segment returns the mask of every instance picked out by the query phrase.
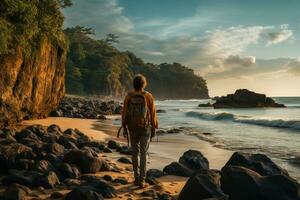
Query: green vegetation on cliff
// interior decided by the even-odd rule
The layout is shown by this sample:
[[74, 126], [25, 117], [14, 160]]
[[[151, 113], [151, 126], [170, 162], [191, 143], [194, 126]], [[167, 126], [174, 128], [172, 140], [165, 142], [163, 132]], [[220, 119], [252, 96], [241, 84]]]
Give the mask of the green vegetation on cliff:
[[38, 48], [42, 39], [46, 37], [54, 44], [65, 46], [65, 41], [62, 26], [64, 19], [64, 17], [59, 9], [63, 7], [70, 6], [71, 4], [70, 0], [1, 0], [0, 7], [0, 56], [8, 54], [15, 53], [18, 47], [22, 48], [27, 55]]
[[165, 63], [159, 65], [155, 65], [150, 63], [145, 63], [142, 59], [138, 58], [131, 52], [121, 52], [111, 45], [113, 42], [117, 42], [117, 38], [111, 34], [104, 40], [96, 40], [89, 36], [94, 32], [90, 29], [78, 26], [73, 28], [67, 28], [65, 31], [70, 43], [66, 69], [66, 85], [67, 93], [76, 94], [110, 95], [120, 97], [130, 90], [133, 76], [137, 73], [142, 73], [147, 77], [149, 85], [147, 90], [152, 92], [157, 98], [164, 99], [178, 99], [205, 98], [209, 97], [205, 79], [195, 75], [193, 70], [186, 67], [178, 63], [169, 64]]

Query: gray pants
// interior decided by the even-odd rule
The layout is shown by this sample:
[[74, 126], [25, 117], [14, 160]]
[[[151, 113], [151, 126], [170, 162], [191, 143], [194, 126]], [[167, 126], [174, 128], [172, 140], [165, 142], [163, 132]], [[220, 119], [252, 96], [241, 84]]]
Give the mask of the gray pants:
[[[133, 167], [134, 175], [136, 179], [140, 179], [141, 181], [145, 180], [146, 174], [147, 153], [149, 146], [151, 133], [151, 129], [149, 128], [137, 128], [129, 130], [130, 134], [130, 141], [132, 149], [132, 163]], [[138, 158], [140, 154], [140, 163], [139, 165]]]

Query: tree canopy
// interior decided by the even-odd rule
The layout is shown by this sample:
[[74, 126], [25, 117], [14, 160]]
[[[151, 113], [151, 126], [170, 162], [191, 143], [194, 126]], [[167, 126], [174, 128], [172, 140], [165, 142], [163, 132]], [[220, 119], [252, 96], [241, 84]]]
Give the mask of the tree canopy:
[[60, 9], [71, 5], [72, 4], [70, 0], [42, 0], [44, 1], [36, 0], [1, 0], [0, 9], [0, 56], [5, 54], [14, 53], [17, 47], [22, 47], [23, 51], [27, 53], [35, 49], [43, 37], [47, 37], [57, 44], [60, 45], [65, 45], [64, 35], [62, 31], [62, 27], [64, 19]]

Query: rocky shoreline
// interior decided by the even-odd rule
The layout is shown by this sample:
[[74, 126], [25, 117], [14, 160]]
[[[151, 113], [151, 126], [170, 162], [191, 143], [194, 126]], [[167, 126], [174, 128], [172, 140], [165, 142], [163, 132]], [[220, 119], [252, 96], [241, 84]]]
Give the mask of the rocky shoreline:
[[[210, 169], [208, 160], [200, 151], [190, 150], [184, 153], [177, 162], [173, 162], [161, 169], [149, 169], [147, 173], [147, 182], [151, 185], [138, 194], [130, 192], [125, 196], [118, 189], [119, 185], [128, 186], [133, 186], [124, 175], [132, 176], [131, 161], [129, 157], [131, 150], [125, 145], [113, 140], [106, 142], [92, 140], [83, 133], [77, 129], [69, 129], [62, 131], [60, 127], [56, 125], [45, 127], [38, 125], [32, 125], [19, 130], [1, 129], [0, 134], [0, 147], [1, 151], [0, 158], [2, 164], [0, 168], [2, 176], [0, 184], [4, 187], [1, 194], [1, 199], [58, 199], [75, 200], [79, 199], [98, 200], [109, 198], [140, 199], [157, 199], [161, 200], [176, 199], [182, 200], [197, 199], [208, 199], [251, 200], [256, 199], [289, 200], [300, 199], [300, 190], [299, 183], [295, 180], [283, 169], [278, 166], [266, 156], [261, 154], [252, 154], [234, 153], [224, 167], [220, 170]], [[180, 176], [189, 178], [183, 189], [175, 194], [169, 194], [156, 179], [169, 175]], [[107, 156], [113, 153], [118, 153], [118, 159], [115, 163]], [[116, 173], [116, 177], [104, 174], [106, 172]], [[44, 194], [44, 198], [39, 197]]]
[[59, 105], [56, 110], [52, 111], [49, 115], [49, 116], [54, 117], [66, 117], [73, 118], [96, 119], [106, 119], [105, 115], [118, 114], [120, 114], [122, 107], [118, 101], [111, 100], [109, 101], [105, 101], [100, 98], [96, 97], [83, 97], [69, 96], [65, 96], [61, 101]]

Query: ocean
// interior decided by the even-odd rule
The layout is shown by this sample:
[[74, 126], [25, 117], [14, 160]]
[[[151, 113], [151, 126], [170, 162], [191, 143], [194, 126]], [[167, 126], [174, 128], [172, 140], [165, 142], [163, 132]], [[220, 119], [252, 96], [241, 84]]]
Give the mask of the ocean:
[[280, 166], [288, 170], [291, 176], [300, 181], [300, 97], [275, 97], [275, 101], [279, 103], [285, 104], [288, 108], [266, 108], [232, 109], [218, 109], [197, 107], [201, 103], [214, 102], [211, 100], [174, 100], [156, 101], [157, 109], [162, 109], [167, 112], [158, 114], [160, 128], [166, 129], [179, 128], [185, 133], [193, 135], [210, 142], [216, 147], [237, 151], [252, 153], [262, 153], [268, 156]]

